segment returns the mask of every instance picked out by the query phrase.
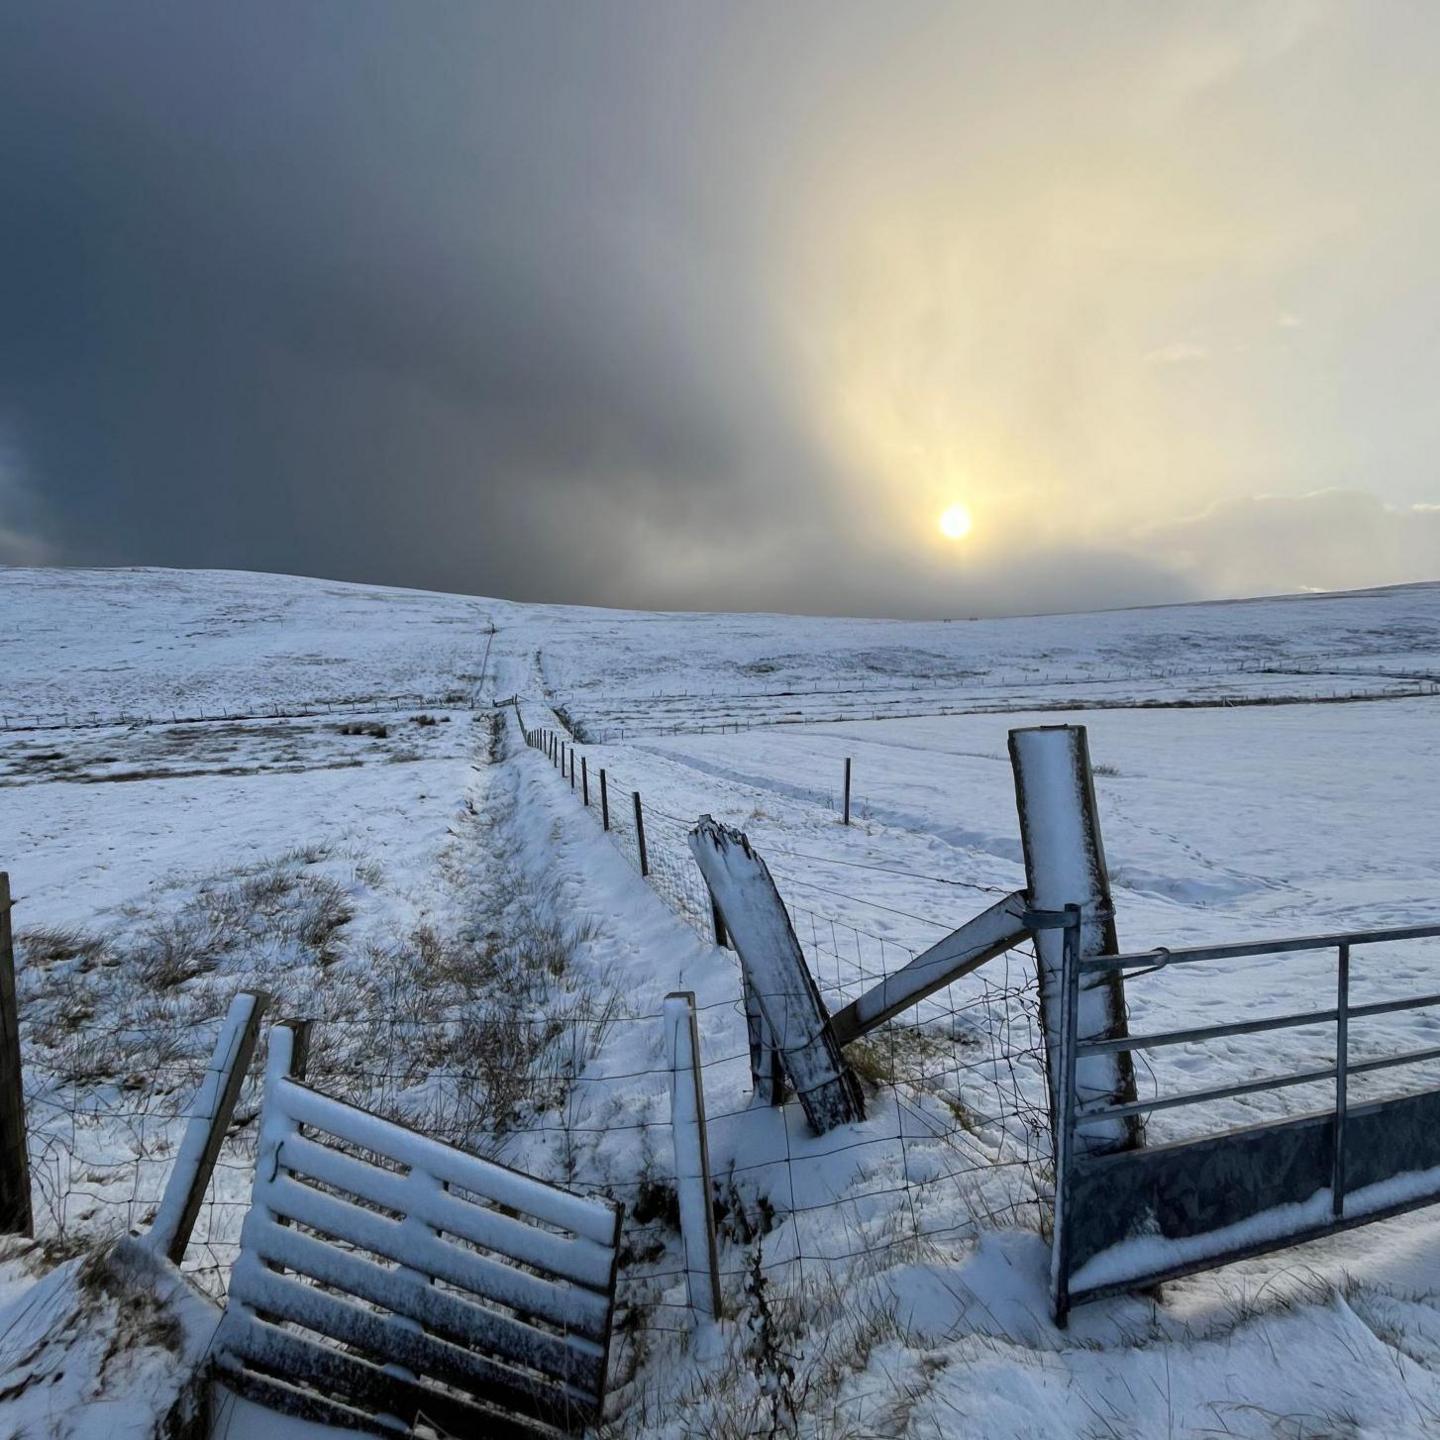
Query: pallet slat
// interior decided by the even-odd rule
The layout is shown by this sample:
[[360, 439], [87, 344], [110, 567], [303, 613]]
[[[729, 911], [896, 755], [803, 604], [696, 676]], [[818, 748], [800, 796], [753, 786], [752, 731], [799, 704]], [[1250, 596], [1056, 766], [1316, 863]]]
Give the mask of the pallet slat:
[[401, 1223], [285, 1177], [270, 1183], [262, 1194], [263, 1205], [277, 1215], [334, 1236], [342, 1236], [352, 1244], [503, 1304], [597, 1341], [602, 1339], [609, 1307], [607, 1296], [586, 1289], [561, 1287], [540, 1276], [464, 1250], [438, 1235], [416, 1235]]
[[391, 1270], [355, 1252], [346, 1252], [294, 1229], [272, 1225], [259, 1229], [252, 1247], [260, 1260], [275, 1264], [389, 1309], [455, 1345], [482, 1345], [501, 1357], [540, 1372], [556, 1375], [590, 1394], [598, 1390], [602, 1349], [594, 1341], [551, 1334], [433, 1287], [403, 1271]]
[[[609, 1246], [553, 1234], [501, 1213], [473, 1205], [457, 1197], [411, 1184], [408, 1177], [330, 1149], [300, 1135], [285, 1138], [279, 1156], [281, 1168], [307, 1176], [390, 1210], [414, 1216], [434, 1228], [600, 1292], [606, 1287], [610, 1263]], [[275, 1193], [274, 1204], [281, 1209], [278, 1193], [293, 1194], [277, 1180], [266, 1187]], [[310, 1224], [305, 1215], [296, 1214], [291, 1217]], [[613, 1230], [613, 1211], [605, 1218]], [[358, 1215], [372, 1213], [352, 1206]], [[268, 1194], [263, 1203], [272, 1204]]]
[[[225, 1350], [218, 1362], [228, 1383], [232, 1383], [237, 1359], [246, 1362], [241, 1374], [253, 1375], [256, 1370], [292, 1390], [304, 1384], [319, 1392], [319, 1397], [353, 1410], [368, 1409], [378, 1433], [409, 1434], [416, 1416], [423, 1413], [453, 1435], [479, 1437], [502, 1433], [496, 1426], [510, 1420], [514, 1434], [532, 1440], [544, 1431], [523, 1426], [523, 1422], [387, 1371], [365, 1360], [313, 1342], [251, 1315], [231, 1329], [227, 1318]], [[389, 1416], [400, 1420], [399, 1428], [385, 1422]], [[346, 1401], [334, 1401], [336, 1395], [345, 1395]]]
[[[564, 1424], [577, 1416], [594, 1414], [594, 1396], [510, 1368], [479, 1353], [428, 1335], [400, 1316], [371, 1310], [264, 1267], [254, 1256], [242, 1255], [235, 1268], [231, 1287], [237, 1303], [270, 1318], [296, 1323], [320, 1335], [353, 1347], [378, 1359], [466, 1390], [517, 1413], [554, 1424]], [[329, 1348], [311, 1343], [314, 1350]]]
[[424, 1170], [442, 1182], [478, 1193], [494, 1202], [602, 1245], [609, 1243], [613, 1225], [613, 1204], [575, 1195], [495, 1162], [480, 1159], [351, 1105], [339, 1103], [288, 1078], [276, 1086], [276, 1098], [284, 1114], [296, 1122], [322, 1129], [349, 1143], [383, 1154], [394, 1154], [397, 1131], [403, 1138], [403, 1153], [394, 1157]]

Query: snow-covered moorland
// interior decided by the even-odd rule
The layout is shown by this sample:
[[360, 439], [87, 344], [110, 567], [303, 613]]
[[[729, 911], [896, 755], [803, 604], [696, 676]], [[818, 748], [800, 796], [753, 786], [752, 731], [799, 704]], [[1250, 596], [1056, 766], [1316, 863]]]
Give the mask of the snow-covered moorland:
[[[92, 1238], [146, 1223], [229, 994], [242, 985], [270, 992], [273, 1015], [316, 1016], [312, 1082], [559, 1182], [615, 1195], [628, 1206], [610, 1410], [615, 1435], [1420, 1435], [1440, 1430], [1440, 1231], [1430, 1210], [1077, 1312], [1064, 1334], [1047, 1320], [1043, 1106], [1028, 956], [1014, 951], [858, 1053], [869, 1113], [853, 1134], [810, 1137], [799, 1114], [752, 1108], [734, 961], [712, 947], [682, 836], [702, 811], [744, 828], [770, 864], [831, 1006], [1023, 882], [1005, 734], [1013, 726], [1070, 719], [1088, 725], [1122, 944], [1129, 948], [1435, 919], [1440, 586], [1080, 616], [926, 623], [648, 614], [557, 608], [231, 572], [0, 570], [0, 861], [13, 885], [39, 1249], [12, 1243], [0, 1282], [0, 1333], [22, 1310], [40, 1272]], [[723, 1323], [692, 1328], [679, 1263], [660, 1007], [672, 989], [696, 992], [720, 1211]], [[1131, 987], [1135, 1023], [1156, 1028], [1306, 1009], [1334, 972], [1324, 956], [1165, 971]], [[1332, 1036], [1319, 1028], [1159, 1051], [1143, 1083], [1174, 1091], [1326, 1062]], [[256, 1094], [245, 1096], [187, 1264], [212, 1295], [221, 1291], [249, 1185]], [[525, 724], [570, 732], [593, 777], [606, 768], [616, 832], [607, 837], [570, 782], [522, 744], [513, 697]], [[1440, 946], [1356, 957], [1355, 1002], [1440, 989]], [[1327, 1087], [1297, 1088], [1155, 1119], [1158, 1137], [1327, 1104]], [[1379, 1019], [1351, 1037], [1355, 1055], [1434, 1045], [1434, 1019], [1421, 1011]], [[631, 791], [643, 794], [652, 877], [635, 873]], [[853, 826], [836, 823], [844, 758], [854, 762]], [[1436, 1076], [1367, 1076], [1374, 1094]]]

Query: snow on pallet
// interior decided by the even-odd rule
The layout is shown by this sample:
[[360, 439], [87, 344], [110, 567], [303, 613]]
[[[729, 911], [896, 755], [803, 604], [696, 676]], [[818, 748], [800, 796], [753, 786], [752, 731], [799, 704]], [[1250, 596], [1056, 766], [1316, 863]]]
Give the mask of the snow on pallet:
[[419, 1416], [451, 1433], [494, 1436], [572, 1433], [597, 1420], [603, 1403], [614, 1303], [621, 1207], [609, 1200], [579, 1196], [427, 1137], [305, 1087], [292, 1074], [292, 1032], [272, 1029], [253, 1198], [217, 1344], [217, 1366], [227, 1386], [247, 1397], [304, 1418], [376, 1433], [408, 1433]]

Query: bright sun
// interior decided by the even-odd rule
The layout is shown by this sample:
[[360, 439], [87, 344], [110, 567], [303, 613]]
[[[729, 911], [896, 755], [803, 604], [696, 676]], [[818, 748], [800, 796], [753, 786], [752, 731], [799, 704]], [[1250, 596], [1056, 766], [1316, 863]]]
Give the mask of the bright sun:
[[952, 540], [957, 540], [966, 536], [972, 528], [972, 519], [969, 511], [964, 505], [957, 503], [946, 509], [939, 518], [939, 527], [943, 535]]

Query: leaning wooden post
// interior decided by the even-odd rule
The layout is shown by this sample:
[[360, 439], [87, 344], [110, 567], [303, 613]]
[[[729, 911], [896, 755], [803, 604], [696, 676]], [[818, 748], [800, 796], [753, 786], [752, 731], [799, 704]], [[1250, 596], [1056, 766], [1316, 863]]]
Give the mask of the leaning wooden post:
[[852, 763], [851, 758], [847, 757], [844, 763], [843, 808], [843, 822], [846, 826], [850, 825], [851, 797], [851, 783]]
[[637, 843], [641, 877], [647, 877], [649, 872], [648, 856], [644, 826], [643, 812], [640, 792], [636, 791], [632, 793], [634, 816], [637, 834]]
[[0, 1233], [33, 1236], [33, 1224], [17, 996], [15, 982], [11, 913], [12, 902], [8, 873], [0, 871]]
[[702, 1076], [694, 993], [677, 991], [666, 996], [663, 1013], [671, 1073], [672, 1128], [681, 1232], [691, 1309], [711, 1320], [720, 1318], [721, 1306]]
[[[1085, 727], [1064, 725], [1012, 730], [1009, 739], [1030, 905], [1036, 912], [1060, 912], [1073, 904], [1081, 910], [1079, 957], [1119, 953]], [[1059, 1047], [1063, 1016], [1064, 930], [1040, 926], [1035, 932], [1041, 1016], [1045, 1039], [1052, 1121], [1058, 1113], [1058, 1088], [1062, 1065]], [[1123, 979], [1118, 972], [1106, 972], [1086, 979], [1079, 997], [1077, 1039], [1090, 1040], [1121, 1038], [1128, 1034]], [[1124, 1050], [1083, 1057], [1077, 1066], [1077, 1097], [1117, 1104], [1132, 1103], [1137, 1097], [1132, 1057]], [[1130, 1149], [1142, 1144], [1144, 1130], [1138, 1115], [1119, 1119], [1082, 1121], [1076, 1126], [1076, 1144], [1086, 1152]]]
[[[689, 836], [689, 843], [739, 956], [746, 982], [747, 1011], [752, 999], [769, 1041], [815, 1132], [822, 1134], [839, 1124], [864, 1119], [863, 1092], [845, 1061], [820, 994], [808, 969], [787, 912], [765, 863], [751, 848], [746, 835], [703, 815]], [[763, 1076], [756, 1073], [756, 1089], [760, 1092]]]
[[606, 832], [610, 831], [610, 820], [608, 800], [607, 773], [603, 766], [599, 771], [602, 818], [602, 830]]
[[195, 1098], [193, 1109], [156, 1216], [146, 1240], [150, 1248], [177, 1265], [181, 1264], [256, 1044], [260, 1019], [270, 997], [263, 992], [242, 991], [233, 998], [210, 1063]]
[[588, 808], [590, 803], [589, 790], [587, 757], [582, 755], [581, 761], [582, 798], [584, 807]]

